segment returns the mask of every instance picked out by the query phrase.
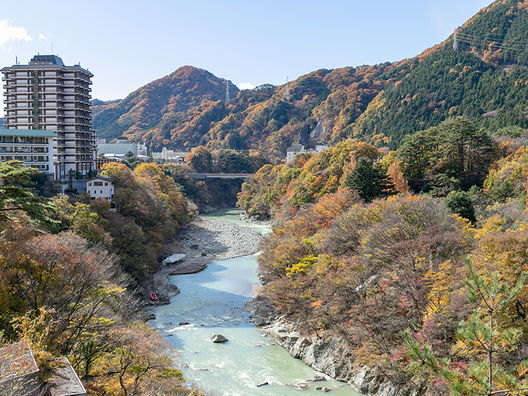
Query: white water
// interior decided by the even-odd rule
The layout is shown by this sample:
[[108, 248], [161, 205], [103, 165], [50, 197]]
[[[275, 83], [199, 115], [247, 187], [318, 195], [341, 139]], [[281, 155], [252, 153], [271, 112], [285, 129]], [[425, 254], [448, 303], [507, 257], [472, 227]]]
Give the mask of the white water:
[[[181, 289], [181, 294], [171, 299], [171, 305], [150, 308], [157, 318], [149, 323], [168, 337], [166, 339], [180, 354], [179, 359], [184, 368], [186, 378], [204, 390], [213, 392], [219, 396], [234, 396], [271, 395], [276, 396], [299, 395], [319, 395], [323, 392], [314, 389], [322, 386], [332, 389], [330, 395], [360, 395], [345, 384], [331, 380], [323, 382], [307, 383], [305, 381], [319, 374], [297, 359], [292, 358], [284, 349], [276, 344], [274, 340], [264, 336], [248, 319], [247, 313], [242, 310], [244, 302], [252, 298], [254, 286], [258, 285], [256, 256], [248, 256], [211, 263], [206, 270], [196, 274], [173, 276], [170, 280]], [[241, 212], [233, 210], [228, 211], [224, 210], [221, 215], [214, 213], [209, 217], [216, 220], [233, 222], [244, 225], [251, 224], [243, 222], [233, 215]], [[230, 340], [224, 344], [215, 344], [210, 341], [212, 334], [221, 334]], [[179, 326], [179, 322], [189, 322], [191, 325]], [[253, 224], [252, 228], [259, 227], [264, 231], [263, 226]], [[256, 387], [267, 381], [268, 385]]]

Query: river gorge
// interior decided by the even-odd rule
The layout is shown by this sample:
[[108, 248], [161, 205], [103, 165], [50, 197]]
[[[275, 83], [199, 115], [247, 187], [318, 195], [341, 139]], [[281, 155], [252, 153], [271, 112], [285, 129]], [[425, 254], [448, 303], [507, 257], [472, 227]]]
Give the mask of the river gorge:
[[[315, 395], [329, 389], [333, 395], [360, 395], [344, 383], [335, 381], [313, 370], [298, 359], [294, 358], [271, 337], [262, 332], [250, 322], [249, 314], [243, 310], [244, 304], [253, 297], [255, 288], [259, 287], [257, 261], [257, 254], [211, 262], [204, 271], [194, 274], [172, 276], [169, 281], [178, 287], [182, 293], [171, 298], [169, 305], [148, 307], [148, 311], [155, 314], [156, 319], [150, 321], [151, 326], [160, 331], [179, 354], [175, 358], [183, 368], [187, 380], [204, 390], [222, 396], [272, 395], [276, 396], [297, 395]], [[212, 213], [206, 217], [213, 220], [247, 226], [263, 233], [269, 232], [271, 227], [245, 222], [240, 219], [240, 211], [232, 209]], [[213, 343], [210, 338], [215, 334], [221, 334], [228, 339], [228, 343]], [[317, 377], [325, 377], [327, 381], [310, 381]]]

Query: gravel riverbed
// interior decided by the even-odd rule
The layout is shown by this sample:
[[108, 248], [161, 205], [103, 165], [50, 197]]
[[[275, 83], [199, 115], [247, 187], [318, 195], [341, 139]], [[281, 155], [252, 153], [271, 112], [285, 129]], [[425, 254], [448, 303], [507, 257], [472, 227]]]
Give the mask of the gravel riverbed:
[[177, 253], [186, 253], [186, 258], [180, 263], [163, 268], [154, 275], [153, 283], [151, 289], [159, 296], [159, 303], [168, 303], [169, 298], [179, 294], [179, 290], [169, 282], [169, 273], [177, 269], [189, 268], [221, 260], [254, 254], [259, 251], [262, 235], [256, 231], [234, 224], [222, 222], [198, 216], [192, 222], [181, 229], [175, 241], [165, 249], [167, 256]]

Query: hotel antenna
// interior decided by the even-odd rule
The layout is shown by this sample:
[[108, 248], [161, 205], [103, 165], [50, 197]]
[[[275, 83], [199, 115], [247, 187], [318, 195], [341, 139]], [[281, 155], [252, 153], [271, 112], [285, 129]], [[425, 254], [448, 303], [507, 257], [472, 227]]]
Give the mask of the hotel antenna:
[[226, 81], [226, 97], [225, 101], [226, 103], [230, 101], [229, 83], [229, 82], [230, 81]]

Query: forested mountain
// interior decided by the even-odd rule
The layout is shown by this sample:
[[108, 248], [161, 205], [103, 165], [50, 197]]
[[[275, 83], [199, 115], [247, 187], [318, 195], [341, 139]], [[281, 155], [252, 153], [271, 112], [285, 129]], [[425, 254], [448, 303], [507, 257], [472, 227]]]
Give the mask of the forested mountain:
[[[307, 142], [311, 131], [322, 117], [326, 126], [334, 124], [339, 131], [364, 112], [370, 102], [383, 88], [382, 84], [373, 82], [380, 74], [392, 65], [386, 64], [374, 67], [348, 68], [332, 70], [320, 70], [304, 76], [289, 85], [289, 100], [284, 86], [278, 87], [266, 84], [251, 90], [237, 91], [236, 87], [230, 85], [230, 95], [235, 98], [225, 105], [225, 83], [205, 71], [187, 66], [179, 69], [174, 73], [139, 89], [120, 102], [104, 106], [103, 110], [94, 115], [94, 125], [100, 137], [114, 138], [124, 134], [145, 142], [154, 150], [163, 146], [182, 149], [203, 145], [210, 149], [225, 148], [239, 149], [258, 148], [275, 158], [282, 158], [288, 146], [296, 141]], [[328, 133], [320, 138], [329, 140], [332, 128], [327, 129]], [[166, 93], [161, 101], [158, 91]]]
[[[162, 143], [163, 140], [172, 139], [171, 130], [183, 120], [187, 111], [197, 107], [199, 111], [204, 111], [210, 107], [204, 103], [211, 104], [225, 98], [226, 86], [226, 81], [218, 78], [204, 70], [188, 66], [184, 66], [167, 76], [152, 82], [128, 95], [124, 100], [104, 105], [104, 109], [94, 115], [94, 126], [97, 130], [100, 137], [113, 138], [123, 135], [140, 137], [149, 132], [148, 141], [153, 140], [159, 144], [169, 145], [169, 141]], [[237, 94], [238, 88], [227, 81], [230, 91], [233, 96]], [[179, 143], [175, 138], [175, 145]]]
[[528, 72], [526, 68], [528, 61], [525, 48], [528, 41], [528, 3], [509, 0], [499, 0], [484, 8], [457, 30], [457, 39], [455, 45], [454, 37], [410, 60], [380, 77], [384, 81], [393, 76], [402, 75], [395, 84], [385, 84], [385, 89], [370, 103], [368, 108], [348, 131], [347, 136], [361, 137], [372, 140], [372, 136], [387, 137], [391, 148], [397, 149], [405, 135], [437, 125], [442, 121], [455, 116], [463, 116], [492, 132], [509, 125], [526, 128], [528, 111], [526, 107]]
[[100, 137], [114, 138], [124, 134], [146, 142], [153, 150], [164, 146], [181, 149], [203, 145], [209, 148], [260, 149], [273, 159], [282, 159], [288, 146], [294, 142], [308, 143], [310, 133], [319, 121], [323, 119], [324, 133], [318, 138], [333, 143], [352, 137], [358, 138], [378, 147], [387, 146], [398, 148], [404, 136], [437, 125], [442, 121], [455, 116], [467, 117], [479, 127], [484, 127], [493, 132], [505, 126], [528, 127], [528, 109], [525, 104], [528, 96], [528, 71], [525, 67], [528, 61], [528, 3], [511, 0], [499, 0], [479, 12], [457, 30], [457, 50], [453, 49], [454, 36], [414, 58], [395, 63], [314, 71], [285, 86], [264, 85], [252, 90], [239, 91], [229, 83], [231, 100], [225, 104], [226, 82], [203, 70], [186, 66], [139, 89], [120, 102], [102, 106], [94, 117], [94, 124]]

